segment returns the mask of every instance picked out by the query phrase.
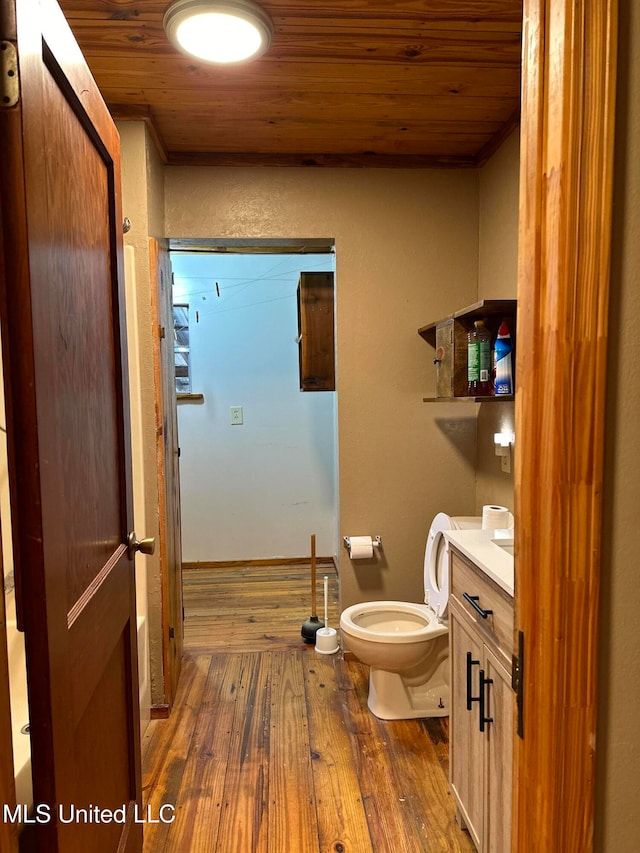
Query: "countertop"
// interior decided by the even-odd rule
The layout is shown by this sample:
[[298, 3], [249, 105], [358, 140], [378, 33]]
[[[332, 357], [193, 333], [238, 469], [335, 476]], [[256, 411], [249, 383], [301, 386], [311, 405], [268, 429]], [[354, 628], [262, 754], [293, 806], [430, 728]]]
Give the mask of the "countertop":
[[445, 538], [499, 586], [512, 597], [514, 593], [514, 556], [492, 540], [497, 538], [510, 542], [514, 531], [498, 530], [464, 529], [444, 531]]

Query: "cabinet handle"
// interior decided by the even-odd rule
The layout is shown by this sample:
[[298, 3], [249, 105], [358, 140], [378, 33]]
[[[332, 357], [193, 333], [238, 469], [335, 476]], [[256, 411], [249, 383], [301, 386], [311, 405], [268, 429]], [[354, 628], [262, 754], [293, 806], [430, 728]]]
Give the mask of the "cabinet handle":
[[471, 712], [473, 702], [480, 701], [480, 696], [474, 697], [472, 695], [472, 666], [481, 664], [479, 660], [473, 660], [472, 653], [467, 651], [466, 658], [466, 675], [467, 679], [466, 686], [466, 700], [467, 710]]
[[479, 673], [479, 684], [480, 688], [479, 697], [479, 729], [483, 734], [486, 724], [493, 723], [493, 717], [485, 717], [486, 690], [485, 688], [489, 685], [493, 684], [493, 679], [486, 678], [484, 670], [481, 669]]
[[470, 596], [468, 593], [464, 592], [463, 597], [473, 608], [482, 618], [486, 619], [488, 616], [493, 614], [493, 610], [490, 610], [481, 608], [477, 602], [479, 601], [479, 596]]

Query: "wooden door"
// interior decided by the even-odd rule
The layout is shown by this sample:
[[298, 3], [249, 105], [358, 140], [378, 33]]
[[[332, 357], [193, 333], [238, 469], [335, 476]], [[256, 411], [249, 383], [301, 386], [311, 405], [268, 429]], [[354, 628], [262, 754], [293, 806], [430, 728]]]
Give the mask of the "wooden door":
[[[450, 601], [451, 688], [452, 692], [450, 730], [450, 782], [462, 809], [457, 808], [463, 819], [463, 826], [468, 829], [476, 845], [480, 850], [483, 834], [484, 784], [484, 772], [483, 737], [479, 729], [478, 693], [479, 689], [479, 671], [483, 664], [484, 648], [482, 642], [469, 631], [465, 624], [466, 618], [456, 607], [455, 602]], [[472, 699], [470, 710], [468, 707], [468, 699]]]
[[[3, 353], [7, 399], [9, 463], [19, 625], [25, 630], [29, 691], [34, 799], [51, 818], [36, 825], [36, 845], [42, 853], [140, 850], [143, 826], [135, 820], [141, 793], [134, 564], [126, 546], [132, 515], [120, 197], [119, 137], [61, 12], [53, 0], [0, 0], [2, 37], [17, 44], [21, 98], [15, 107], [0, 110], [0, 127], [3, 141], [0, 167], [6, 272], [1, 284]], [[97, 810], [116, 810], [116, 820], [90, 820]]]
[[162, 584], [163, 654], [165, 701], [172, 706], [180, 673], [183, 644], [182, 572], [179, 460], [173, 323], [172, 275], [169, 251], [153, 238], [150, 242], [150, 259], [152, 303], [154, 330], [154, 344], [156, 403], [157, 464], [158, 478], [160, 561]]

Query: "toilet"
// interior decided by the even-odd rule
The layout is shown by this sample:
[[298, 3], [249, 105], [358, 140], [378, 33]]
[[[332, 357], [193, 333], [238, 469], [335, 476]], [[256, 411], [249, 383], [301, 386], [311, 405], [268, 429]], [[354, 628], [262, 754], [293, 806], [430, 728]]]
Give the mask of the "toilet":
[[450, 695], [448, 653], [448, 628], [446, 613], [449, 595], [449, 546], [443, 535], [445, 530], [481, 527], [481, 518], [453, 517], [439, 512], [433, 520], [427, 538], [424, 563], [425, 604], [397, 601], [381, 601], [365, 602], [347, 607], [340, 616], [340, 623], [344, 648], [354, 653], [359, 660], [370, 666], [368, 708], [376, 717], [386, 720], [447, 716], [449, 712]]

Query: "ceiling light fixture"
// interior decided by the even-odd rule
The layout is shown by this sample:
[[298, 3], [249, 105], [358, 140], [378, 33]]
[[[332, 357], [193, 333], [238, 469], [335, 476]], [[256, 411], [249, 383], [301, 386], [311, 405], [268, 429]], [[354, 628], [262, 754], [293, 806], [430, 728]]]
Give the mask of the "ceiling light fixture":
[[273, 25], [268, 13], [252, 0], [181, 0], [176, 0], [165, 13], [163, 21], [164, 28], [171, 43], [182, 52], [212, 63], [233, 63], [256, 58], [268, 49], [273, 33]]

